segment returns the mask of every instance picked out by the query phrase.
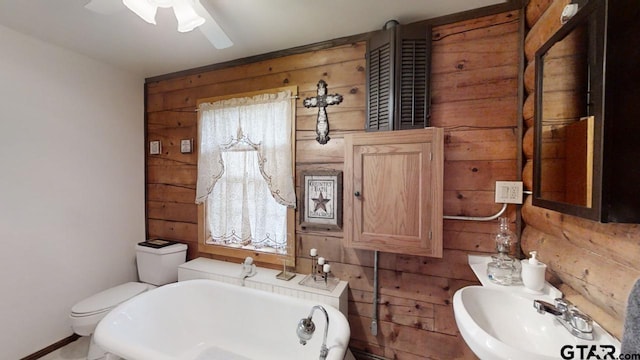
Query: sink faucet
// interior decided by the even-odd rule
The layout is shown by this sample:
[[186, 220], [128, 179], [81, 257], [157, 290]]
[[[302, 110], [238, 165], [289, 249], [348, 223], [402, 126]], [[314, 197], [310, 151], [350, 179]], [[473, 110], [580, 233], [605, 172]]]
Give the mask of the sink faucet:
[[555, 316], [558, 321], [573, 335], [581, 339], [589, 340], [593, 340], [593, 322], [591, 318], [578, 310], [575, 306], [567, 300], [560, 298], [556, 298], [553, 304], [540, 300], [534, 300], [533, 306], [540, 314], [549, 313]]

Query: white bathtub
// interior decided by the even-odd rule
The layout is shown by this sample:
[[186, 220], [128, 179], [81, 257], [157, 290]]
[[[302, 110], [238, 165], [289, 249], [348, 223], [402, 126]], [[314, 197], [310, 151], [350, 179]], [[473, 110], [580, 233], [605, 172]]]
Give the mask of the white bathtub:
[[[209, 280], [190, 280], [163, 286], [142, 294], [116, 307], [99, 324], [94, 335], [95, 342], [107, 352], [129, 360], [310, 360], [319, 358], [325, 324], [324, 314], [318, 311], [314, 312], [313, 320], [316, 326], [315, 336], [304, 346], [300, 344], [296, 332], [298, 321], [308, 315], [315, 302]], [[327, 360], [343, 360], [347, 354], [350, 331], [346, 318], [340, 311], [328, 305], [323, 305], [329, 315], [329, 328], [327, 342], [329, 350]]]

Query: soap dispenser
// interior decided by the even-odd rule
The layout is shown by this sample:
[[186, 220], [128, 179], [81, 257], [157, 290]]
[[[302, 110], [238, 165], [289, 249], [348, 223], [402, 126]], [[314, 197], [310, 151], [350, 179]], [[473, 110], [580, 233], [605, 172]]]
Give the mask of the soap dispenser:
[[541, 293], [544, 288], [545, 282], [545, 278], [546, 264], [541, 263], [537, 258], [537, 251], [532, 251], [529, 253], [531, 258], [522, 260], [522, 270], [521, 275], [523, 284], [526, 290], [533, 293]]

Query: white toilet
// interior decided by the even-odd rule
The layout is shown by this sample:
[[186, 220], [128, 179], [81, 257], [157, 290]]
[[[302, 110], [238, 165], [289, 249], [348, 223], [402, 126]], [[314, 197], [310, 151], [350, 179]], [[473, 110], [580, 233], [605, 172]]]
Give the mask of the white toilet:
[[[119, 304], [155, 287], [178, 281], [178, 266], [186, 261], [187, 245], [179, 243], [161, 243], [165, 240], [153, 240], [136, 245], [136, 255], [138, 274], [141, 282], [130, 282], [108, 289], [83, 300], [72, 307], [70, 316], [72, 328], [77, 335], [88, 336], [92, 335], [99, 321], [108, 313]], [[96, 345], [91, 338], [87, 360], [96, 360], [105, 358], [105, 352]], [[151, 246], [165, 245], [159, 248]]]

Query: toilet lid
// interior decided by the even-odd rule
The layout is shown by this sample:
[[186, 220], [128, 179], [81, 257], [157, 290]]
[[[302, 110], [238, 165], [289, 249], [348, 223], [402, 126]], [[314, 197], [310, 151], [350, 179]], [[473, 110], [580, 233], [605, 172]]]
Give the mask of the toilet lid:
[[128, 282], [103, 291], [81, 301], [72, 307], [71, 312], [77, 315], [97, 313], [106, 310], [110, 309], [123, 302], [147, 290], [149, 285], [137, 282]]

